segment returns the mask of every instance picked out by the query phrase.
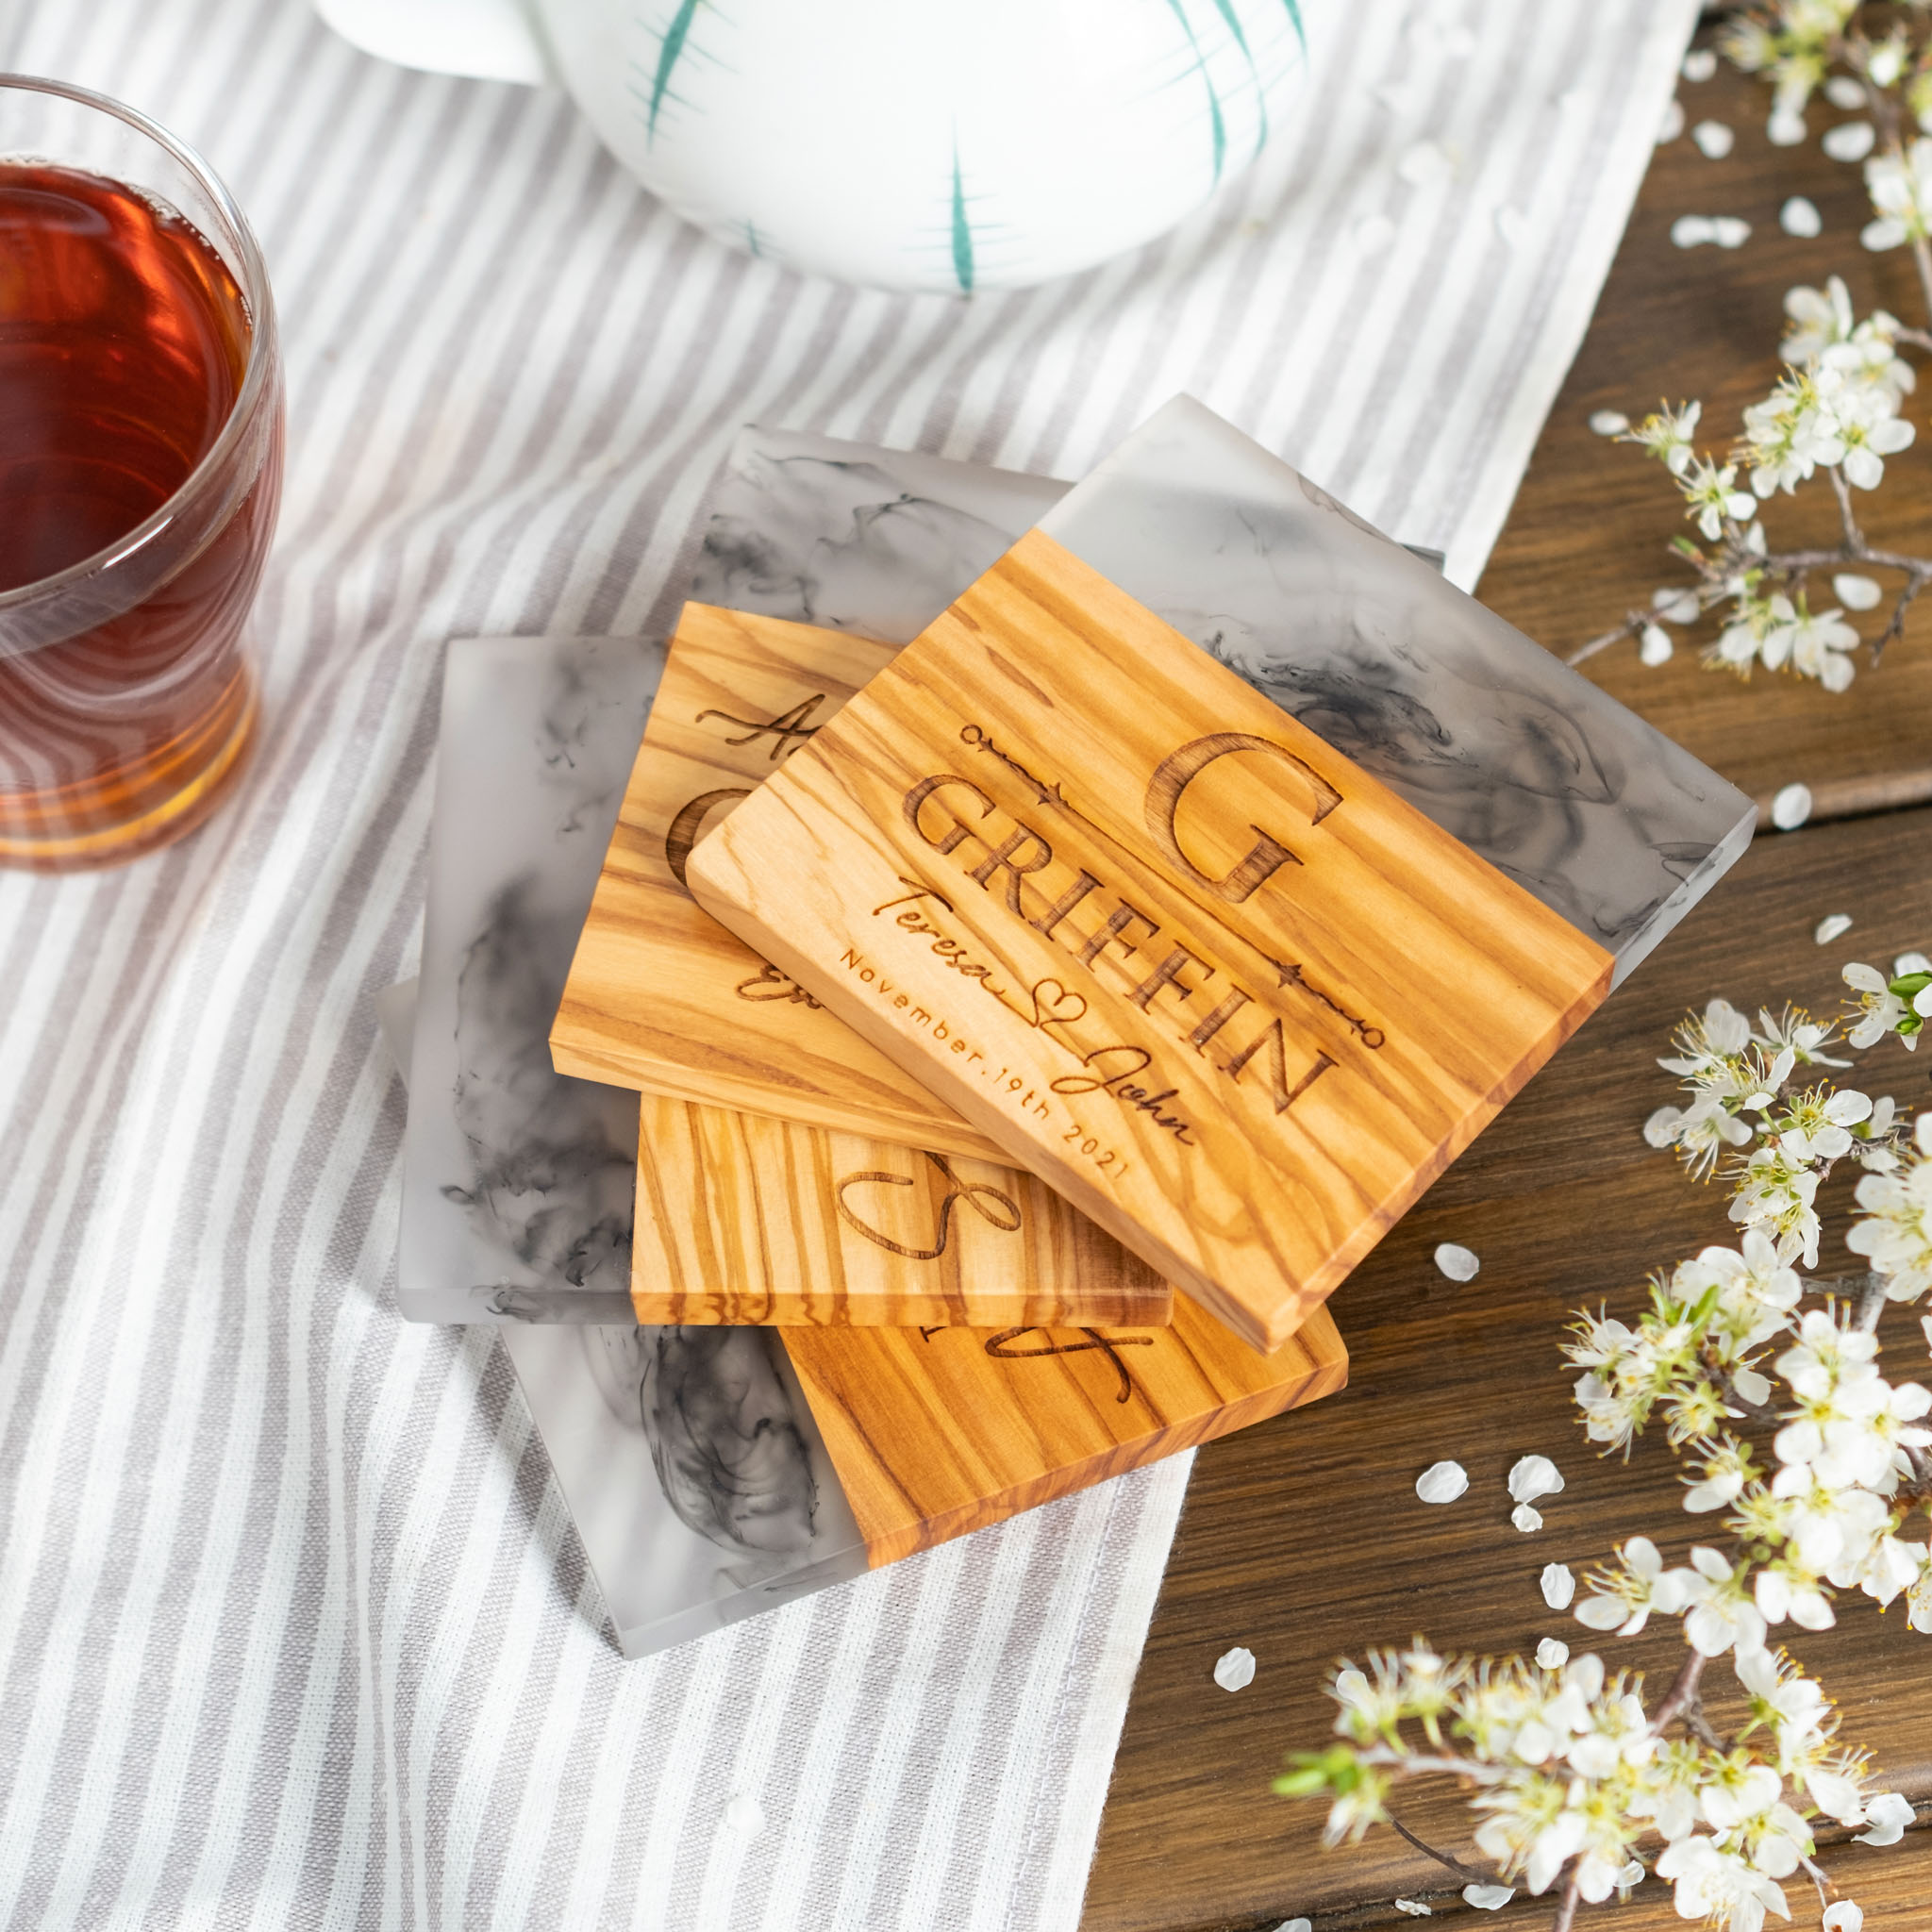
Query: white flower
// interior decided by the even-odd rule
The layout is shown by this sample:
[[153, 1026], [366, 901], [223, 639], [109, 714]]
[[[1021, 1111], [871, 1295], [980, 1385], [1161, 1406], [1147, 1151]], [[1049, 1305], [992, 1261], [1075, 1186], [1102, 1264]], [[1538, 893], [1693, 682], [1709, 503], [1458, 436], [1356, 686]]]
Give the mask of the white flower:
[[1911, 142], [1903, 158], [1888, 153], [1873, 157], [1865, 162], [1865, 185], [1879, 217], [1865, 230], [1866, 246], [1879, 249], [1895, 247], [1907, 240], [1927, 235], [1927, 210], [1932, 208], [1932, 144], [1922, 139]]
[[[1843, 691], [1853, 680], [1856, 667], [1847, 654], [1861, 642], [1857, 629], [1841, 621], [1841, 611], [1834, 608], [1814, 615], [1806, 608], [1774, 625], [1764, 636], [1759, 652], [1768, 669], [1778, 670], [1788, 661], [1796, 675], [1818, 679], [1828, 691]], [[1788, 606], [1788, 601], [1780, 597], [1772, 601]]]
[[1712, 1839], [1691, 1836], [1667, 1846], [1655, 1864], [1657, 1875], [1674, 1882], [1674, 1905], [1680, 1918], [1707, 1919], [1724, 1932], [1761, 1932], [1768, 1908], [1788, 1919], [1789, 1910], [1782, 1889], [1736, 1853], [1720, 1851]]
[[1592, 1594], [1575, 1607], [1576, 1620], [1591, 1628], [1629, 1636], [1641, 1631], [1651, 1613], [1675, 1614], [1700, 1591], [1700, 1581], [1693, 1571], [1679, 1569], [1665, 1572], [1658, 1548], [1648, 1538], [1637, 1537], [1629, 1539], [1619, 1550], [1620, 1569], [1616, 1572], [1600, 1572], [1589, 1578]]
[[1932, 1160], [1921, 1159], [1900, 1173], [1868, 1173], [1859, 1179], [1855, 1197], [1866, 1218], [1855, 1222], [1844, 1237], [1847, 1248], [1867, 1257], [1874, 1271], [1886, 1277], [1889, 1299], [1913, 1301], [1932, 1286]]
[[1832, 1090], [1818, 1088], [1791, 1101], [1778, 1126], [1778, 1146], [1793, 1164], [1806, 1164], [1821, 1160], [1836, 1160], [1851, 1151], [1853, 1137], [1849, 1129], [1869, 1120], [1874, 1108], [1870, 1097], [1853, 1089]]
[[1691, 1563], [1701, 1582], [1701, 1591], [1684, 1622], [1686, 1640], [1702, 1655], [1713, 1657], [1734, 1647], [1741, 1653], [1764, 1647], [1765, 1622], [1747, 1590], [1747, 1577], [1715, 1550], [1700, 1545], [1691, 1549]]
[[1885, 1532], [1892, 1518], [1885, 1497], [1858, 1489], [1832, 1489], [1820, 1482], [1809, 1465], [1798, 1462], [1779, 1470], [1771, 1486], [1773, 1498], [1785, 1506], [1780, 1515], [1790, 1544], [1788, 1554], [1803, 1570], [1813, 1575], [1838, 1574], [1842, 1567], [1854, 1573], [1864, 1561], [1874, 1541]]
[[1547, 1495], [1561, 1492], [1565, 1487], [1564, 1479], [1551, 1459], [1541, 1455], [1529, 1455], [1521, 1458], [1512, 1466], [1507, 1478], [1508, 1494], [1518, 1503], [1532, 1503]]
[[1575, 1594], [1575, 1580], [1573, 1573], [1563, 1564], [1553, 1562], [1546, 1565], [1541, 1574], [1540, 1583], [1542, 1595], [1549, 1607], [1559, 1610], [1569, 1607]]
[[1635, 442], [1664, 462], [1674, 475], [1682, 475], [1690, 464], [1693, 453], [1691, 441], [1701, 415], [1701, 402], [1690, 401], [1674, 411], [1665, 405], [1619, 440]]
[[1700, 1177], [1709, 1171], [1724, 1149], [1747, 1144], [1753, 1137], [1751, 1127], [1727, 1110], [1718, 1096], [1706, 1094], [1687, 1108], [1667, 1106], [1657, 1110], [1644, 1123], [1643, 1133], [1646, 1141], [1654, 1147], [1675, 1147], [1692, 1176]]
[[1804, 1628], [1818, 1629], [1833, 1626], [1836, 1615], [1813, 1577], [1788, 1565], [1773, 1565], [1758, 1571], [1754, 1580], [1754, 1601], [1768, 1625], [1776, 1625], [1788, 1618]]
[[1806, 1267], [1816, 1267], [1821, 1226], [1813, 1204], [1821, 1176], [1809, 1168], [1797, 1165], [1780, 1146], [1760, 1146], [1752, 1152], [1738, 1177], [1728, 1213], [1733, 1222], [1765, 1229], [1774, 1237], [1781, 1259], [1802, 1255]]
[[1857, 1837], [1858, 1841], [1881, 1847], [1898, 1842], [1915, 1819], [1915, 1810], [1909, 1800], [1899, 1792], [1884, 1792], [1876, 1795], [1868, 1801], [1867, 1813], [1872, 1828]]
[[1690, 1513], [1707, 1513], [1733, 1504], [1743, 1491], [1753, 1471], [1748, 1450], [1730, 1442], [1712, 1451], [1704, 1461], [1702, 1478], [1688, 1489], [1684, 1506]]
[[[1857, 1050], [1867, 1049], [1889, 1033], [1897, 1031], [1910, 1011], [1905, 1000], [1891, 991], [1888, 979], [1875, 969], [1861, 962], [1849, 962], [1842, 970], [1841, 978], [1858, 996], [1859, 1017], [1847, 1035], [1848, 1043]], [[1915, 1037], [1905, 1040], [1908, 1048], [1916, 1046]]]

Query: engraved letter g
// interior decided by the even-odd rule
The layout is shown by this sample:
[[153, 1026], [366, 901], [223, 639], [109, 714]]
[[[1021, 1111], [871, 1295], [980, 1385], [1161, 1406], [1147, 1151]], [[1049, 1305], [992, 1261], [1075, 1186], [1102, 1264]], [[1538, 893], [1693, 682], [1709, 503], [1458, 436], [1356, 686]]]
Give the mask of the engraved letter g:
[[1223, 877], [1216, 880], [1201, 871], [1180, 848], [1175, 824], [1181, 797], [1190, 783], [1215, 759], [1238, 752], [1264, 752], [1293, 766], [1309, 783], [1316, 797], [1309, 823], [1317, 824], [1341, 801], [1340, 793], [1300, 757], [1271, 741], [1248, 734], [1229, 732], [1209, 735], [1186, 743], [1159, 763], [1150, 779], [1145, 801], [1145, 824], [1155, 845], [1189, 878], [1228, 903], [1242, 904], [1284, 864], [1302, 862], [1295, 854], [1256, 824], [1250, 827], [1258, 839], [1246, 857]]

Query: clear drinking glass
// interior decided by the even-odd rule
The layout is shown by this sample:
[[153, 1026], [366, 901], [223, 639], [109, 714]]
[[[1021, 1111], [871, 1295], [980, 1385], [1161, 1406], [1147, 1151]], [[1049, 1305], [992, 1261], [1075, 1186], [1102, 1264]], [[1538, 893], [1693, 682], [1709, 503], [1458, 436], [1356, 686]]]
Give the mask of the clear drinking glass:
[[192, 150], [140, 113], [99, 94], [52, 80], [0, 74], [0, 865], [60, 871], [116, 863], [171, 841], [199, 824], [236, 785], [254, 741], [258, 691], [241, 636], [275, 526], [282, 473], [283, 397], [273, 300], [261, 254], [243, 216], [219, 179]]

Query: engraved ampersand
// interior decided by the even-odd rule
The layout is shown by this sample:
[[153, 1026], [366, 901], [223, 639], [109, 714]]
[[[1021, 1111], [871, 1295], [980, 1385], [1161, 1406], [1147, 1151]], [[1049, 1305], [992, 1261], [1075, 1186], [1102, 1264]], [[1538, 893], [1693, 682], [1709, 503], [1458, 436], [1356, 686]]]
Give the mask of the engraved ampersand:
[[1016, 1232], [1023, 1223], [1022, 1209], [1009, 1194], [988, 1183], [972, 1183], [959, 1177], [943, 1156], [928, 1152], [924, 1156], [943, 1180], [947, 1189], [939, 1203], [933, 1246], [916, 1249], [894, 1241], [860, 1219], [847, 1201], [847, 1190], [869, 1183], [908, 1189], [917, 1185], [912, 1178], [884, 1171], [864, 1171], [843, 1176], [836, 1185], [835, 1199], [841, 1218], [863, 1238], [902, 1257], [917, 1260], [934, 1260], [944, 1253], [950, 1240], [952, 1217], [957, 1207], [962, 1204], [999, 1232]]

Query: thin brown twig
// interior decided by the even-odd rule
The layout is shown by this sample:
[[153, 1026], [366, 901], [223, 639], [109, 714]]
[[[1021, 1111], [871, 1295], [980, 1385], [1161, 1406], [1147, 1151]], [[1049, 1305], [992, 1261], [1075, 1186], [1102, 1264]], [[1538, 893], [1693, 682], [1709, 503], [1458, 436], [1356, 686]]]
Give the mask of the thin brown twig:
[[1557, 1915], [1552, 1926], [1552, 1932], [1573, 1932], [1581, 1897], [1580, 1887], [1580, 1869], [1574, 1865], [1560, 1899]]
[[1850, 487], [1843, 475], [1841, 465], [1830, 465], [1826, 470], [1839, 506], [1847, 551], [1852, 556], [1864, 557], [1868, 546], [1857, 522]]
[[1664, 1699], [1652, 1718], [1650, 1728], [1653, 1735], [1660, 1735], [1682, 1714], [1686, 1707], [1698, 1700], [1701, 1676], [1707, 1660], [1701, 1652], [1690, 1650]]
[[1493, 1875], [1475, 1870], [1426, 1842], [1390, 1813], [1387, 1820], [1397, 1834], [1417, 1850], [1444, 1866], [1469, 1883], [1487, 1885], [1497, 1882]]

